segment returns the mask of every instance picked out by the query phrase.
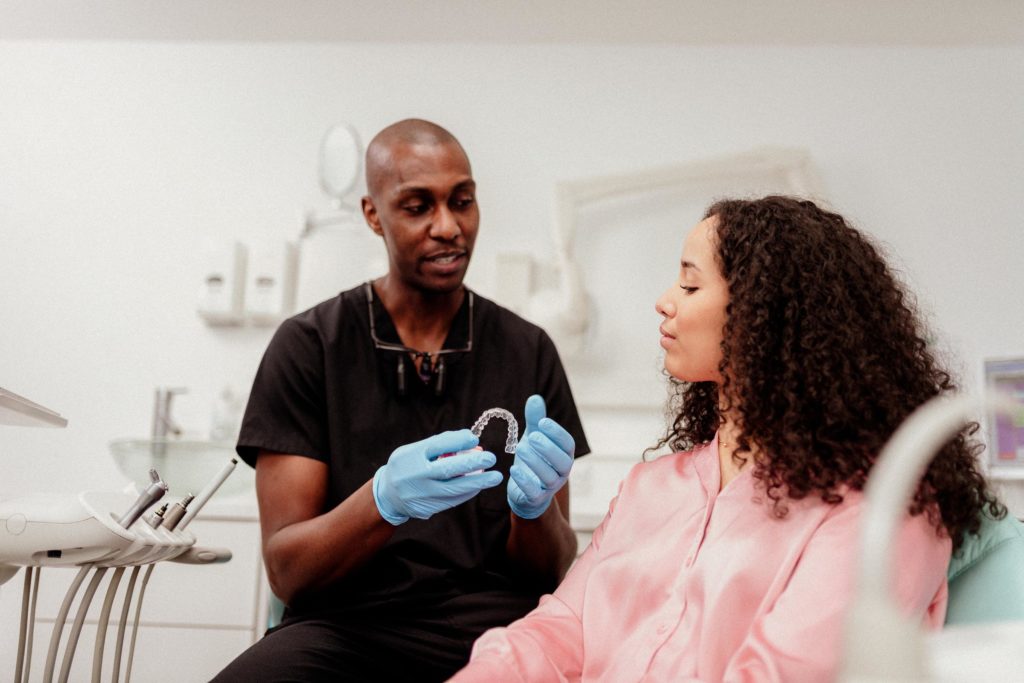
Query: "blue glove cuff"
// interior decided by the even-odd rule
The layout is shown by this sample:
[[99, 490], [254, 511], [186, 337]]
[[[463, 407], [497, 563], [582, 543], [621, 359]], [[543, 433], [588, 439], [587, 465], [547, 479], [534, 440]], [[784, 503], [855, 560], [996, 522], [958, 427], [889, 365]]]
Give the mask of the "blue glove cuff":
[[374, 501], [379, 512], [384, 519], [395, 527], [409, 520], [409, 517], [401, 514], [393, 510], [388, 503], [386, 498], [380, 493], [381, 481], [386, 465], [379, 467], [373, 478], [372, 490]]
[[552, 498], [548, 498], [542, 506], [538, 507], [522, 507], [517, 505], [509, 496], [508, 501], [513, 514], [523, 519], [535, 519], [541, 516], [547, 509], [550, 505]]

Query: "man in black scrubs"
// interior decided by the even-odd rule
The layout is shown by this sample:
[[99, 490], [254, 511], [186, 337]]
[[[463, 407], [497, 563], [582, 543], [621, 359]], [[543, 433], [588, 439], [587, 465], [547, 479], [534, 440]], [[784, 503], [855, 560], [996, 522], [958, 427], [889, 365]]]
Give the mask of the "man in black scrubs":
[[[575, 555], [576, 541], [568, 522], [568, 474], [573, 459], [589, 451], [565, 374], [553, 344], [544, 331], [462, 285], [478, 230], [479, 214], [469, 160], [451, 133], [427, 121], [405, 120], [383, 129], [367, 148], [364, 216], [371, 229], [383, 238], [389, 257], [389, 272], [291, 318], [279, 327], [257, 372], [238, 443], [238, 454], [255, 468], [265, 564], [273, 591], [288, 605], [282, 622], [220, 673], [216, 681], [339, 681], [444, 680], [466, 663], [472, 643], [485, 629], [509, 623], [534, 608], [540, 596], [556, 587]], [[472, 449], [478, 442], [468, 429], [484, 411], [497, 407], [512, 411], [525, 432], [514, 455], [505, 452], [506, 424], [497, 418], [482, 432], [478, 450], [442, 458], [441, 454]]]

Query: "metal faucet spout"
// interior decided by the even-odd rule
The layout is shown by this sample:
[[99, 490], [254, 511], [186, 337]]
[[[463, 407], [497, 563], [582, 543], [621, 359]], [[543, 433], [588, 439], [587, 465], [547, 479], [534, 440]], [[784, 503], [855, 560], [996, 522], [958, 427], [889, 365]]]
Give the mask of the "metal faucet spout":
[[153, 417], [151, 433], [153, 456], [162, 456], [166, 454], [166, 441], [168, 434], [179, 436], [182, 430], [171, 417], [171, 405], [174, 394], [187, 393], [187, 388], [181, 387], [158, 387], [155, 392]]

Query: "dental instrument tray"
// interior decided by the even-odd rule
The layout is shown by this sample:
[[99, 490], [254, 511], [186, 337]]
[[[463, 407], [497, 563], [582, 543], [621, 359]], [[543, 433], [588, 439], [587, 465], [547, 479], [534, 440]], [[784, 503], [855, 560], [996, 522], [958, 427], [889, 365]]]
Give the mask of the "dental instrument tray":
[[88, 491], [73, 495], [41, 494], [0, 501], [0, 565], [33, 566], [76, 566], [86, 564], [109, 567], [128, 566], [174, 559], [189, 550], [196, 543], [196, 536], [186, 529], [153, 528], [146, 523], [137, 523], [126, 529], [118, 523], [116, 515], [132, 504], [135, 497], [115, 492]]
[[[54, 621], [42, 678], [45, 683], [68, 681], [77, 646], [95, 593], [109, 571], [110, 577], [95, 628], [96, 639], [91, 666], [93, 682], [101, 680], [107, 627], [113, 620], [117, 623], [111, 667], [114, 681], [118, 681], [123, 669], [125, 682], [129, 681], [137, 630], [146, 586], [155, 565], [164, 560], [198, 565], [230, 561], [230, 549], [196, 547], [196, 536], [185, 528], [232, 471], [238, 461], [232, 458], [194, 499], [191, 495], [145, 515], [169, 489], [156, 470], [150, 470], [151, 483], [136, 495], [106, 491], [86, 491], [74, 495], [38, 494], [0, 501], [0, 584], [6, 583], [24, 567], [24, 578], [14, 682], [29, 682], [40, 579], [42, 567], [73, 567], [78, 569]], [[68, 421], [58, 413], [0, 387], [0, 425], [65, 427]], [[80, 588], [90, 573], [66, 640], [61, 637]], [[126, 588], [121, 592], [121, 607], [116, 614], [112, 612], [125, 571], [130, 569]], [[130, 620], [131, 637], [125, 649]], [[128, 616], [134, 600], [134, 617]]]
[[[21, 567], [25, 568], [18, 648], [13, 681], [28, 682], [40, 576], [43, 567], [73, 567], [78, 569], [53, 625], [42, 680], [46, 683], [68, 681], [77, 645], [92, 599], [107, 572], [113, 569], [99, 615], [92, 663], [93, 681], [99, 681], [103, 665], [107, 626], [117, 620], [112, 667], [115, 682], [123, 667], [125, 680], [129, 680], [144, 591], [153, 569], [161, 560], [203, 565], [231, 560], [230, 549], [196, 547], [196, 536], [181, 523], [189, 497], [170, 506], [172, 511], [141, 516], [157, 496], [146, 493], [155, 489], [162, 495], [164, 484], [156, 474], [154, 483], [138, 497], [118, 492], [88, 491], [73, 495], [37, 494], [0, 502], [0, 585], [14, 576]], [[111, 611], [125, 570], [132, 570], [121, 601], [120, 619]], [[80, 588], [91, 572], [91, 578], [81, 597], [67, 639], [61, 639]], [[123, 647], [129, 628], [129, 606], [135, 601], [128, 648]], [[127, 664], [122, 665], [122, 651], [127, 653]], [[137, 582], [141, 568], [146, 571]]]

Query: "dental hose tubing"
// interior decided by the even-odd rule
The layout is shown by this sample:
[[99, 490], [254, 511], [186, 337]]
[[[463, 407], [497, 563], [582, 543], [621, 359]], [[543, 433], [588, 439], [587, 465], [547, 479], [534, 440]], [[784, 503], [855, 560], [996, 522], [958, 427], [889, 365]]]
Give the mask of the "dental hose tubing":
[[64, 656], [58, 682], [67, 683], [78, 642], [87, 613], [99, 584], [108, 570], [107, 566], [96, 569], [90, 582], [83, 596], [65, 648]]
[[72, 603], [85, 576], [92, 567], [91, 563], [82, 566], [69, 587], [60, 608], [54, 624], [49, 646], [44, 672], [44, 682], [48, 683], [53, 680], [53, 673], [63, 629]]
[[148, 565], [145, 575], [144, 575], [137, 602], [132, 629], [131, 639], [125, 673], [125, 683], [130, 683], [134, 652], [137, 632], [138, 628], [143, 597], [151, 574], [156, 563]]
[[122, 652], [125, 630], [135, 585], [141, 567], [136, 564], [132, 569], [125, 595], [118, 627], [112, 673], [112, 683], [117, 683], [119, 676]]
[[36, 609], [41, 567], [35, 568], [27, 565], [23, 595], [22, 611], [14, 683], [28, 682], [30, 668]]
[[118, 567], [114, 572], [109, 584], [99, 618], [93, 656], [92, 683], [99, 683], [101, 679], [102, 667], [106, 635], [109, 619], [116, 593], [125, 569], [124, 567]]

